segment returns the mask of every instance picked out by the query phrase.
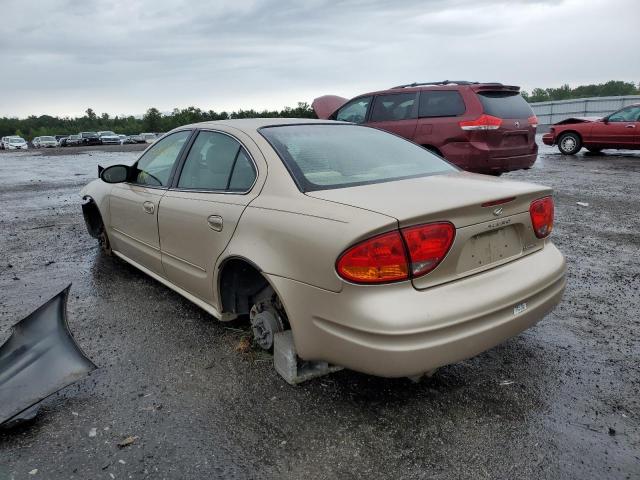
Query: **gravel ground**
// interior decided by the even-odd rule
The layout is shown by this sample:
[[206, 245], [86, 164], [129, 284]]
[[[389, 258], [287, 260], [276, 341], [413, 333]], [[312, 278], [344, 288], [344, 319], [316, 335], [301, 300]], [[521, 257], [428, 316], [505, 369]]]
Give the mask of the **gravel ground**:
[[[47, 399], [34, 423], [0, 433], [0, 479], [223, 478], [466, 478], [631, 479], [640, 477], [640, 235], [640, 153], [610, 152], [605, 155], [564, 157], [544, 146], [534, 169], [504, 176], [547, 184], [556, 189], [556, 228], [552, 238], [569, 260], [568, 287], [562, 304], [534, 328], [477, 357], [439, 370], [434, 377], [416, 384], [404, 379], [383, 379], [345, 371], [292, 388], [274, 372], [269, 358], [257, 351], [236, 351], [248, 329], [240, 323], [220, 324], [181, 297], [117, 259], [101, 256], [95, 241], [85, 232], [77, 191], [97, 174], [95, 166], [134, 161], [137, 149], [128, 146], [0, 154], [0, 341], [9, 335], [9, 327], [73, 281], [68, 309], [70, 326], [80, 345], [100, 368], [84, 380]], [[133, 444], [121, 449], [116, 444], [129, 435], [137, 437]]]

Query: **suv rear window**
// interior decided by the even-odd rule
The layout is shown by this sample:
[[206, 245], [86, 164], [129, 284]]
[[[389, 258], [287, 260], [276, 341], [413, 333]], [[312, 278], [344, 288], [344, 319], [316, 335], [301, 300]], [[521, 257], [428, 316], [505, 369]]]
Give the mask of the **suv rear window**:
[[484, 113], [500, 118], [514, 119], [515, 118], [527, 118], [534, 115], [533, 111], [529, 105], [519, 93], [506, 91], [486, 91], [482, 92], [478, 92], [478, 97], [483, 105]]
[[285, 164], [302, 192], [321, 190], [384, 182], [451, 172], [457, 169], [422, 147], [395, 135], [374, 128], [352, 125], [310, 124], [297, 125], [266, 127], [260, 129], [260, 133], [269, 141]]
[[419, 117], [440, 117], [457, 116], [463, 114], [466, 110], [464, 102], [458, 91], [448, 91], [422, 91], [420, 94]]

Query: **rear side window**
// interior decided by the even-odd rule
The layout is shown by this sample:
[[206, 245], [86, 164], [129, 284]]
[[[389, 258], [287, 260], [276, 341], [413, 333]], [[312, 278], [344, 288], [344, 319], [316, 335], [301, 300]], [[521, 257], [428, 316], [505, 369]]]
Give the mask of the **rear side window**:
[[217, 132], [201, 131], [190, 150], [183, 167], [178, 183], [178, 188], [184, 189], [220, 191], [232, 190], [237, 191], [247, 191], [251, 186], [255, 178], [255, 172], [251, 163], [239, 142], [227, 135]]
[[514, 119], [527, 118], [534, 115], [533, 111], [529, 105], [519, 93], [506, 91], [487, 91], [483, 92], [478, 92], [478, 96], [483, 106], [484, 113], [496, 117], [501, 118]]
[[466, 110], [464, 102], [459, 92], [455, 91], [422, 91], [420, 94], [419, 117], [442, 117], [457, 116], [463, 114]]
[[361, 123], [365, 121], [368, 108], [372, 97], [368, 96], [369, 97], [362, 97], [351, 101], [341, 108], [336, 116], [336, 120], [357, 123]]
[[370, 121], [374, 122], [383, 121], [394, 121], [415, 118], [414, 111], [414, 106], [416, 97], [416, 93], [403, 94], [381, 95], [375, 97], [370, 117]]
[[261, 128], [260, 132], [271, 144], [285, 164], [302, 192], [362, 185], [451, 172], [456, 171], [454, 167], [425, 149], [400, 137], [378, 129], [353, 125], [309, 124]]

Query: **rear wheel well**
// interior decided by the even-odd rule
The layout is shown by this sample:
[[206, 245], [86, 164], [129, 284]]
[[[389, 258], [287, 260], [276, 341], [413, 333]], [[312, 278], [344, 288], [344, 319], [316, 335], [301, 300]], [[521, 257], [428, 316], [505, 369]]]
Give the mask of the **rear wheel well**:
[[232, 313], [238, 315], [244, 315], [249, 313], [254, 303], [254, 298], [261, 292], [270, 285], [257, 267], [247, 260], [240, 258], [233, 258], [226, 261], [221, 267], [219, 286], [222, 313]]

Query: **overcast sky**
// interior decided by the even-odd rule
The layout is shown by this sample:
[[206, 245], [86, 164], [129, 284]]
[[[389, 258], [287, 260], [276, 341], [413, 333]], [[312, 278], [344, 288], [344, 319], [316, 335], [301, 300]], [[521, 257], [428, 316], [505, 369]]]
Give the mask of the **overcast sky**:
[[612, 79], [640, 82], [640, 0], [505, 0], [493, 0], [344, 0], [218, 0], [209, 2], [170, 0], [106, 0], [0, 0], [0, 116], [55, 115], [81, 115], [87, 107], [111, 114], [141, 114], [151, 105], [163, 111], [191, 106], [219, 111], [243, 108], [282, 108], [329, 93], [349, 97], [402, 83], [448, 79], [495, 81], [531, 88], [601, 82]]

